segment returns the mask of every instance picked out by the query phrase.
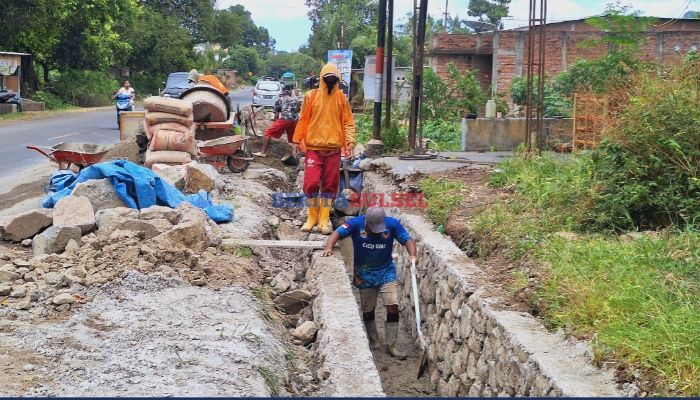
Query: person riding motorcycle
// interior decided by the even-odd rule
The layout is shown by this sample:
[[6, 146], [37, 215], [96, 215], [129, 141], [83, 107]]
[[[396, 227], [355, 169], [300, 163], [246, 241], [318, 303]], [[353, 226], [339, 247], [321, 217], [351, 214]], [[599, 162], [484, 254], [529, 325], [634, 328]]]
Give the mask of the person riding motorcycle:
[[116, 99], [116, 107], [118, 126], [121, 127], [120, 114], [124, 111], [133, 111], [134, 107], [133, 108], [134, 101], [136, 94], [134, 88], [130, 86], [130, 82], [126, 80], [123, 85], [113, 96], [114, 99]]

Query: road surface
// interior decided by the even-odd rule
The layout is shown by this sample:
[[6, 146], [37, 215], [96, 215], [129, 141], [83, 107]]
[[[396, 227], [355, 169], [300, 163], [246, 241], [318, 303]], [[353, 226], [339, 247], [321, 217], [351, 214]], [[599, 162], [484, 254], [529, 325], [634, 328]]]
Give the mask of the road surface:
[[[116, 143], [119, 139], [115, 110], [102, 110], [95, 111], [67, 112], [41, 119], [0, 122], [0, 178], [7, 178], [43, 163], [49, 163], [46, 158], [35, 151], [26, 149], [26, 144], [31, 144], [48, 147], [63, 142], [89, 142], [103, 144]], [[233, 109], [238, 103], [242, 107], [250, 104], [252, 99], [252, 87], [231, 92], [230, 96]]]

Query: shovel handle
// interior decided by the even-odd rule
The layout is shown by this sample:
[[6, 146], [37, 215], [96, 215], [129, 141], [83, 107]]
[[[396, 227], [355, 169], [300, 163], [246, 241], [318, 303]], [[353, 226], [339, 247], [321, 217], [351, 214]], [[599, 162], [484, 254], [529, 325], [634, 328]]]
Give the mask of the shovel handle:
[[412, 295], [414, 302], [417, 332], [421, 348], [424, 350], [426, 348], [426, 344], [421, 328], [421, 317], [419, 299], [418, 292], [418, 288], [416, 276], [416, 270], [415, 261], [411, 261], [411, 275], [412, 291]]

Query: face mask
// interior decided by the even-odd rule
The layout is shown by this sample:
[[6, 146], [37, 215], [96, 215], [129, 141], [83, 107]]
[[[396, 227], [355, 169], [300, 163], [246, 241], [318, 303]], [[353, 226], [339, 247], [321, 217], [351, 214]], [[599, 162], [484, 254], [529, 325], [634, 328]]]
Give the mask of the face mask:
[[323, 79], [326, 84], [328, 92], [328, 94], [330, 94], [335, 84], [338, 82], [339, 78], [333, 75], [331, 75], [323, 77]]

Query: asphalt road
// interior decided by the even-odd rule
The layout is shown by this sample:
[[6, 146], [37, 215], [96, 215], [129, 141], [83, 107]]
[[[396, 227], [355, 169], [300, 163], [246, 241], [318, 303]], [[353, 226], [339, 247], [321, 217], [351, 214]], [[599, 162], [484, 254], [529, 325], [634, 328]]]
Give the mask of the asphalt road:
[[[47, 162], [47, 158], [35, 151], [26, 149], [27, 144], [49, 147], [62, 142], [88, 142], [102, 144], [115, 143], [119, 141], [119, 133], [116, 117], [116, 110], [107, 110], [68, 112], [40, 119], [20, 121], [14, 121], [0, 122], [0, 178], [9, 176]], [[233, 110], [238, 103], [242, 107], [250, 104], [252, 99], [252, 88], [248, 88], [231, 92], [230, 96]]]

